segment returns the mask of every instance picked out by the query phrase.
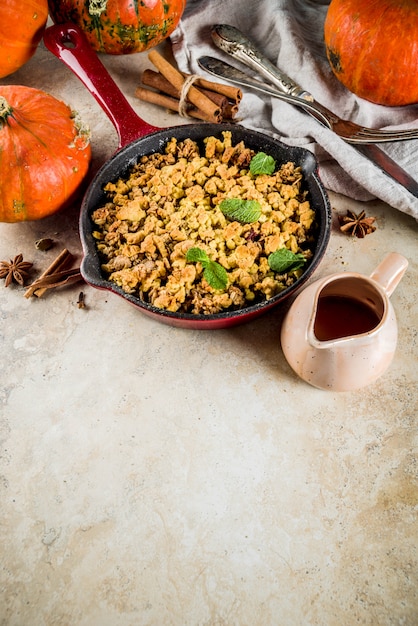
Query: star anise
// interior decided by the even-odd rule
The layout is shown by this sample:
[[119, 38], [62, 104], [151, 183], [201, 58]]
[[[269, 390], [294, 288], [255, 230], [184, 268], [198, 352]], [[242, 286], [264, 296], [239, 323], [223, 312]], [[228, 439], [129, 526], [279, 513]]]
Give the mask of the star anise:
[[343, 232], [351, 233], [352, 236], [356, 236], [359, 238], [363, 238], [367, 235], [375, 231], [376, 227], [373, 225], [375, 221], [375, 217], [366, 217], [365, 211], [361, 211], [358, 215], [352, 211], [347, 210], [347, 214], [343, 216], [339, 216], [340, 230]]
[[33, 265], [33, 263], [23, 261], [23, 254], [19, 254], [12, 260], [8, 261], [0, 261], [0, 278], [5, 278], [5, 287], [8, 287], [13, 281], [23, 286], [28, 275], [30, 269]]

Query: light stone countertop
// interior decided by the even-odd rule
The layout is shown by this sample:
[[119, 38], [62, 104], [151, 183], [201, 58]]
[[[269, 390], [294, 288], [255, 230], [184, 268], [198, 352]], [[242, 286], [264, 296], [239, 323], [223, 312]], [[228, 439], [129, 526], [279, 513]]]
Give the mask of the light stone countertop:
[[[25, 299], [21, 288], [0, 286], [1, 385], [0, 390], [1, 464], [1, 523], [0, 624], [4, 626], [311, 626], [414, 626], [418, 623], [417, 298], [417, 222], [377, 200], [363, 207], [377, 218], [377, 231], [363, 240], [342, 235], [337, 226], [337, 213], [364, 208], [346, 198], [330, 194], [335, 221], [328, 250], [314, 278], [345, 270], [371, 273], [388, 251], [400, 252], [410, 261], [408, 270], [391, 299], [399, 320], [398, 348], [390, 369], [375, 384], [356, 392], [336, 393], [317, 390], [295, 377], [280, 350], [279, 333], [285, 305], [251, 323], [227, 330], [195, 331], [173, 328], [151, 320], [114, 295], [80, 284], [55, 290], [38, 299]], [[74, 75], [42, 46], [26, 66], [0, 84], [23, 84], [46, 90], [77, 109], [93, 131], [94, 168], [110, 157], [116, 146], [116, 134], [105, 114]], [[41, 221], [21, 224], [0, 224], [0, 258], [6, 260], [20, 252], [42, 272], [64, 246], [80, 257], [77, 207]], [[163, 126], [180, 123], [178, 117], [139, 102], [132, 96], [142, 68], [150, 66], [146, 54], [101, 58], [134, 107], [150, 123]], [[57, 244], [47, 253], [35, 249], [34, 241], [51, 236]], [[81, 288], [85, 295], [86, 308], [76, 306]]]

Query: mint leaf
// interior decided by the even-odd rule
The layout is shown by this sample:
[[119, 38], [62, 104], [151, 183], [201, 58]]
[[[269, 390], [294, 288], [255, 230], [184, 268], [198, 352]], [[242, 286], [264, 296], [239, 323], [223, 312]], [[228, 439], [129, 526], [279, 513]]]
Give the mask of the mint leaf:
[[286, 248], [282, 248], [277, 250], [269, 255], [268, 260], [269, 267], [275, 272], [280, 273], [288, 273], [300, 268], [306, 263], [305, 257], [300, 253], [294, 253]]
[[186, 254], [186, 260], [189, 262], [200, 262], [203, 268], [203, 275], [211, 287], [217, 290], [224, 290], [228, 283], [228, 275], [224, 267], [218, 263], [210, 259], [205, 251], [197, 247], [193, 247], [188, 250]]
[[259, 175], [264, 174], [271, 175], [274, 171], [276, 167], [276, 163], [273, 157], [263, 152], [258, 152], [252, 159], [250, 163], [250, 172], [254, 175]]
[[214, 261], [210, 261], [204, 265], [204, 271], [203, 273], [205, 278], [211, 287], [217, 290], [223, 290], [226, 288], [228, 281], [228, 276], [226, 271], [224, 267], [218, 263]]
[[193, 248], [188, 249], [186, 253], [186, 260], [189, 262], [199, 262], [203, 265], [208, 262], [210, 262], [210, 260], [206, 252], [200, 248], [196, 247], [191, 247]]
[[235, 199], [231, 198], [222, 200], [219, 207], [223, 214], [229, 219], [243, 223], [252, 223], [258, 220], [261, 215], [261, 205], [255, 200], [249, 200]]

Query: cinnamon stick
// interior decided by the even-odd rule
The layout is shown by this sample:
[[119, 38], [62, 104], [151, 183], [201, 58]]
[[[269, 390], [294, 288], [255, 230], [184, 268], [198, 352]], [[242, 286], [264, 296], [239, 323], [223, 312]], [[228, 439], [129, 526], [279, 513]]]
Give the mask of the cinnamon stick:
[[[243, 96], [242, 91], [240, 88], [233, 87], [233, 86], [215, 82], [209, 81], [201, 77], [196, 79], [195, 85], [199, 87], [206, 88], [221, 94], [225, 96], [231, 100], [239, 104], [241, 101]], [[184, 77], [188, 76], [187, 74], [183, 74]]]
[[43, 293], [48, 289], [49, 289], [65, 285], [71, 282], [77, 282], [83, 279], [79, 268], [74, 268], [55, 272], [48, 275], [42, 278], [39, 278], [30, 286], [35, 289], [35, 293], [39, 298], [39, 291]]
[[45, 293], [46, 289], [39, 286], [39, 281], [51, 275], [64, 269], [73, 259], [72, 254], [65, 248], [55, 259], [47, 269], [42, 273], [40, 277], [29, 286], [24, 295], [28, 299], [34, 295], [40, 297]]
[[[141, 100], [153, 104], [155, 104], [176, 112], [180, 112], [180, 102], [178, 99], [153, 91], [139, 87], [135, 91], [135, 96]], [[218, 123], [221, 118], [220, 114], [218, 117], [208, 116], [205, 112], [189, 106], [186, 111], [188, 116], [205, 121], [214, 122]]]
[[[185, 81], [185, 79], [182, 74], [167, 61], [155, 50], [151, 50], [148, 55], [148, 57], [153, 64], [169, 82], [181, 92]], [[191, 85], [188, 91], [188, 100], [194, 104], [197, 108], [214, 120], [219, 119], [220, 114], [221, 112], [219, 107], [193, 85]]]
[[[146, 68], [142, 74], [141, 81], [144, 85], [154, 88], [168, 95], [176, 98], [180, 98], [180, 91], [160, 73]], [[222, 112], [229, 104], [229, 100], [223, 95], [208, 89], [203, 89], [200, 91], [221, 108]]]

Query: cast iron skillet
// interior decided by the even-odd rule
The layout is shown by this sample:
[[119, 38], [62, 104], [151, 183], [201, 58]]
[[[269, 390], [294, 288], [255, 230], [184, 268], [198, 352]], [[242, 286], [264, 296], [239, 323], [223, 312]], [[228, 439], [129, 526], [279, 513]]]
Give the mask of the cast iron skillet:
[[[115, 154], [104, 164], [91, 181], [82, 201], [79, 226], [84, 255], [81, 265], [81, 273], [86, 282], [95, 288], [108, 290], [122, 297], [144, 313], [162, 322], [173, 326], [196, 329], [216, 329], [234, 326], [252, 320], [279, 304], [302, 287], [314, 272], [325, 253], [329, 241], [331, 224], [331, 211], [328, 196], [319, 177], [316, 160], [312, 153], [299, 147], [290, 147], [264, 134], [247, 129], [237, 124], [223, 124], [197, 123], [161, 129], [152, 126], [141, 119], [132, 108], [88, 43], [81, 29], [72, 24], [58, 24], [45, 29], [44, 40], [46, 47], [72, 70], [96, 99], [114, 125], [119, 137], [119, 147]], [[278, 166], [287, 161], [293, 161], [302, 169], [311, 204], [316, 211], [318, 223], [317, 241], [313, 258], [304, 273], [294, 284], [271, 299], [236, 311], [205, 315], [199, 315], [169, 312], [155, 307], [124, 291], [103, 277], [100, 266], [100, 261], [92, 234], [93, 226], [90, 216], [93, 210], [107, 200], [103, 188], [106, 183], [125, 177], [141, 156], [163, 151], [167, 141], [174, 137], [180, 140], [188, 138], [201, 143], [206, 136], [220, 136], [224, 130], [231, 131], [234, 144], [244, 139], [247, 146], [257, 151], [263, 151], [276, 159]]]

